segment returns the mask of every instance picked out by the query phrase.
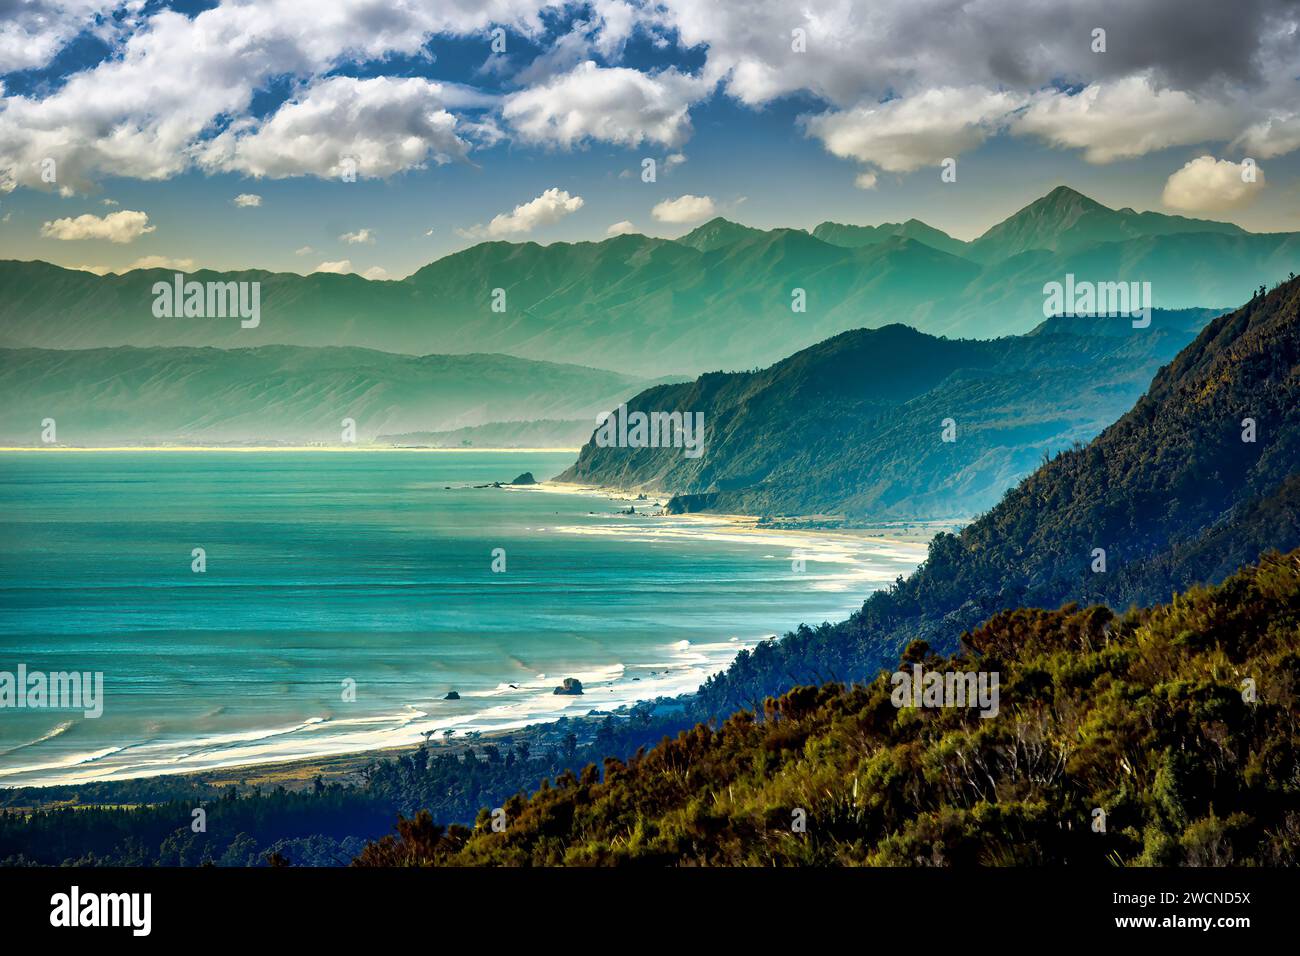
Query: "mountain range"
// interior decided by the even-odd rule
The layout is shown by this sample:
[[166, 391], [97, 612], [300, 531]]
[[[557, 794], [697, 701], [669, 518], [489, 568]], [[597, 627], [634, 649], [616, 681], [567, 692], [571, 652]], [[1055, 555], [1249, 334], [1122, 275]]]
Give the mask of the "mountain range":
[[255, 329], [230, 319], [154, 318], [152, 287], [173, 280], [170, 270], [150, 269], [100, 276], [37, 262], [0, 262], [0, 346], [78, 349], [121, 345], [251, 347], [269, 344], [363, 347], [408, 354], [491, 352], [612, 369], [645, 377], [761, 367], [845, 330], [902, 323], [932, 334], [984, 338], [1027, 332], [1043, 321], [1044, 284], [1072, 274], [1088, 281], [1148, 281], [1156, 308], [1229, 307], [1292, 271], [1300, 257], [1300, 233], [1252, 234], [1228, 224], [1126, 209], [1114, 210], [1061, 186], [966, 244], [918, 221], [869, 228], [824, 223], [812, 230], [754, 228], [714, 219], [676, 241], [626, 234], [601, 241], [553, 244], [486, 242], [437, 260], [400, 281], [370, 281], [354, 275], [198, 271], [191, 280], [261, 282], [261, 321]]
[[[1156, 372], [1196, 336], [1213, 314], [1208, 309], [1153, 313], [1151, 326], [1136, 330], [1129, 319], [1052, 318], [1027, 335], [991, 340], [948, 340], [898, 325], [845, 332], [757, 372], [709, 373], [693, 382], [656, 386], [628, 401], [628, 410], [702, 412], [706, 435], [704, 454], [689, 458], [681, 448], [599, 447], [591, 436], [574, 464], [559, 479], [676, 496], [669, 509], [777, 516], [832, 516], [863, 521], [884, 518], [967, 518], [994, 505], [1006, 489], [1032, 471], [1044, 456], [1090, 439], [1132, 406]], [[944, 421], [952, 420], [951, 441], [944, 441]]]
[[38, 445], [44, 418], [54, 418], [59, 442], [72, 445], [165, 442], [340, 442], [344, 418], [355, 420], [357, 441], [365, 442], [383, 433], [446, 430], [536, 418], [583, 419], [593, 424], [597, 414], [645, 387], [648, 381], [609, 371], [488, 354], [407, 356], [363, 349], [266, 346], [245, 349], [124, 347], [82, 350], [0, 349], [0, 392], [7, 397], [0, 409], [0, 441], [15, 445]]

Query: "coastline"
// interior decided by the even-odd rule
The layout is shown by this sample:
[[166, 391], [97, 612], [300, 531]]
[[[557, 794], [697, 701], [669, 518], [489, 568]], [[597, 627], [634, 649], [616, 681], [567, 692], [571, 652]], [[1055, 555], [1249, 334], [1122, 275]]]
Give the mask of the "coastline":
[[[860, 585], [868, 572], [861, 565], [863, 543], [869, 543], [875, 552], [919, 562], [933, 529], [921, 523], [887, 523], [868, 529], [794, 529], [762, 527], [758, 516], [709, 514], [665, 515], [648, 509], [655, 502], [649, 499], [645, 512], [607, 515], [613, 522], [598, 533], [635, 537], [645, 535], [720, 541], [746, 539], [770, 544], [776, 557], [788, 549], [790, 555], [844, 565], [815, 589], [852, 595], [856, 604], [871, 592]], [[503, 727], [456, 727], [457, 737], [431, 741], [429, 746], [457, 748], [522, 734], [545, 736], [546, 728], [565, 717], [569, 723], [597, 723], [608, 713], [657, 701], [664, 705], [695, 692], [706, 674], [693, 673], [688, 663], [705, 666], [709, 674], [725, 669], [739, 652], [782, 632], [767, 631], [732, 637], [730, 646], [708, 645], [683, 648], [676, 680], [663, 670], [661, 679], [636, 677], [619, 664], [620, 673], [607, 680], [580, 675], [590, 691], [585, 697], [555, 699], [560, 706], [554, 713], [527, 712]], [[147, 773], [88, 773], [82, 782], [114, 782], [162, 777], [217, 782], [259, 781], [288, 786], [305, 786], [318, 774], [330, 780], [354, 777], [361, 769], [379, 759], [409, 752], [421, 743], [414, 724], [428, 725], [420, 718], [393, 730], [408, 732], [411, 738], [394, 744], [375, 736], [368, 740], [353, 739], [353, 748], [312, 751], [312, 742], [303, 740], [309, 752], [281, 757], [268, 751], [252, 758], [188, 768], [158, 766]], [[532, 485], [500, 485], [499, 490], [523, 493], [581, 495], [612, 502], [640, 504], [639, 493], [595, 486], [545, 481]], [[629, 679], [646, 680], [631, 698], [622, 689], [613, 700], [603, 700], [605, 687], [619, 685], [630, 690]], [[69, 786], [77, 782], [53, 781], [46, 783], [0, 783], [1, 788]], [[575, 526], [553, 527], [559, 533], [584, 533]], [[459, 449], [409, 449], [454, 452]], [[839, 611], [827, 611], [828, 617], [838, 618]], [[278, 452], [284, 448], [257, 449]], [[113, 451], [144, 450], [120, 448]]]

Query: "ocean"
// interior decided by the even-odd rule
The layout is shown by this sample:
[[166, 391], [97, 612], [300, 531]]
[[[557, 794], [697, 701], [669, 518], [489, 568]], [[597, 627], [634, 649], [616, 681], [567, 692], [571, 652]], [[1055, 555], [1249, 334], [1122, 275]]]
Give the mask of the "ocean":
[[[529, 471], [542, 480], [567, 468], [572, 452], [314, 451], [0, 452], [0, 674], [72, 672], [103, 675], [102, 715], [88, 718], [82, 710], [0, 706], [0, 786], [74, 783], [243, 765], [417, 743], [423, 734], [499, 730], [692, 690], [744, 648], [799, 625], [839, 619], [923, 559], [924, 546], [887, 539], [755, 531], [715, 517], [649, 517], [654, 500], [632, 504], [572, 488], [475, 488]], [[583, 696], [560, 696], [551, 692], [568, 676], [583, 682]]]

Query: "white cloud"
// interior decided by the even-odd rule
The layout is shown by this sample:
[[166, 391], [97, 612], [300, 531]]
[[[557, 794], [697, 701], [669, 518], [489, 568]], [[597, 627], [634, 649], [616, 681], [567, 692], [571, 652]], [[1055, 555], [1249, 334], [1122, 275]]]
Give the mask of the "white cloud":
[[[276, 76], [308, 81], [348, 62], [380, 60], [389, 55], [418, 55], [431, 36], [476, 34], [497, 23], [533, 37], [544, 32], [538, 12], [552, 4], [544, 0], [492, 0], [486, 3], [377, 3], [372, 0], [336, 0], [325, 6], [292, 0], [260, 0], [256, 3], [226, 2], [191, 17], [165, 8], [122, 26], [127, 39], [116, 44], [112, 56], [77, 74], [49, 95], [5, 96], [0, 107], [0, 168], [12, 167], [17, 184], [44, 189], [37, 163], [46, 156], [60, 157], [59, 181], [80, 188], [105, 175], [159, 180], [182, 173], [198, 155], [212, 168], [265, 169], [265, 175], [320, 174], [321, 151], [355, 134], [337, 129], [324, 145], [299, 144], [308, 168], [293, 169], [298, 152], [277, 135], [286, 126], [317, 130], [301, 110], [293, 111], [265, 139], [249, 113], [254, 93]], [[392, 105], [364, 82], [341, 77], [316, 83], [329, 95], [313, 98], [308, 114], [347, 100], [346, 87], [365, 89], [351, 100], [412, 121], [411, 100], [420, 104], [423, 121], [412, 129], [380, 131], [367, 115], [356, 115], [358, 147], [373, 151], [376, 168], [406, 164], [418, 153], [450, 148], [447, 119], [430, 112], [432, 84], [419, 80], [384, 80], [406, 89]], [[228, 117], [233, 124], [210, 144], [203, 138], [220, 129]], [[30, 56], [45, 61], [52, 51], [35, 49]], [[396, 156], [386, 158], [381, 151], [396, 146]], [[253, 136], [246, 148], [239, 140]]]
[[313, 270], [313, 273], [348, 274], [354, 272], [352, 264], [348, 258], [343, 260], [327, 261], [321, 263]]
[[115, 243], [129, 243], [144, 234], [154, 232], [156, 227], [149, 224], [147, 214], [139, 211], [122, 210], [99, 217], [88, 213], [74, 218], [63, 218], [45, 222], [41, 228], [41, 237], [68, 241], [92, 239], [102, 239]]
[[1009, 115], [1024, 102], [1023, 96], [974, 88], [939, 88], [901, 99], [808, 117], [804, 120], [808, 134], [821, 140], [832, 155], [869, 164], [891, 172], [911, 172], [923, 166], [934, 165], [977, 146], [1007, 122]]
[[128, 271], [136, 269], [144, 269], [161, 268], [189, 272], [193, 271], [197, 268], [196, 261], [192, 258], [178, 258], [160, 255], [150, 255], [139, 258], [120, 272]]
[[339, 241], [349, 244], [373, 244], [375, 240], [373, 229], [367, 228], [362, 228], [355, 231], [342, 234], [338, 237]]
[[81, 271], [91, 272], [98, 275], [121, 274], [140, 269], [165, 269], [189, 273], [197, 270], [197, 262], [192, 258], [178, 258], [159, 255], [149, 255], [137, 259], [129, 265], [122, 267], [90, 266], [86, 265], [75, 267]]
[[3, 3], [0, 9], [0, 74], [45, 66], [59, 50], [81, 32], [95, 24], [96, 17], [123, 5], [121, 0], [27, 0], [23, 2]]
[[[18, 185], [82, 194], [105, 175], [158, 181], [197, 167], [261, 177], [336, 176], [343, 156], [356, 157], [359, 177], [380, 177], [465, 158], [475, 146], [499, 143], [508, 130], [519, 143], [573, 148], [596, 142], [632, 147], [648, 143], [675, 149], [691, 135], [690, 109], [718, 89], [754, 108], [795, 93], [823, 102], [824, 143], [835, 135], [846, 152], [879, 155], [897, 166], [929, 162], [944, 141], [953, 155], [1003, 128], [991, 115], [963, 112], [947, 121], [926, 112], [926, 96], [961, 90], [1033, 100], [1017, 130], [1102, 163], [1181, 145], [1228, 141], [1261, 159], [1300, 149], [1294, 78], [1300, 74], [1299, 15], [1288, 0], [1250, 0], [1185, 9], [1185, 0], [1106, 1], [1104, 19], [1112, 44], [1105, 56], [1091, 53], [1088, 40], [1097, 20], [1097, 0], [1003, 0], [960, 4], [945, 0], [706, 0], [590, 0], [559, 39], [550, 35], [563, 0], [446, 0], [442, 2], [336, 0], [324, 5], [291, 0], [225, 0], [192, 16], [139, 0], [0, 0], [0, 71], [48, 65], [59, 49], [86, 29], [103, 39], [111, 53], [95, 65], [27, 95], [0, 95], [0, 192]], [[523, 87], [499, 99], [419, 77], [341, 77], [351, 66], [425, 55], [431, 37], [484, 37], [494, 24], [530, 38], [548, 50], [511, 79]], [[640, 71], [615, 64], [633, 34], [660, 48], [689, 53], [693, 66]], [[252, 115], [254, 96], [285, 81], [292, 96], [267, 117]], [[48, 156], [59, 160], [58, 186], [41, 181], [39, 162]], [[791, 49], [794, 28], [806, 35], [806, 53]], [[1056, 83], [1083, 93], [1036, 92]], [[515, 68], [508, 56], [493, 66]]]
[[874, 189], [878, 183], [878, 175], [873, 172], [867, 171], [861, 173], [855, 177], [854, 184], [858, 189], [869, 190]]
[[[1092, 0], [1004, 0], [964, 3], [947, 0], [800, 0], [658, 0], [645, 12], [662, 34], [705, 53], [704, 76], [721, 81], [728, 93], [751, 106], [804, 90], [842, 109], [865, 104], [893, 92], [906, 98], [926, 89], [959, 86], [1031, 91], [1055, 82], [1103, 81], [1150, 70], [1165, 84], [1184, 89], [1224, 89], [1252, 85], [1262, 76], [1290, 80], [1297, 74], [1296, 13], [1284, 0], [1243, 0], [1239, 3], [1187, 5], [1186, 0], [1145, 0], [1141, 4]], [[1091, 52], [1091, 30], [1100, 24], [1108, 29], [1111, 47], [1103, 56]], [[806, 53], [792, 50], [794, 29], [804, 31]]]
[[1284, 113], [1279, 115], [1271, 116], [1249, 127], [1233, 145], [1251, 157], [1266, 159], [1274, 158], [1300, 149], [1300, 113]]
[[465, 158], [471, 146], [457, 134], [457, 118], [443, 107], [448, 103], [474, 99], [455, 88], [417, 78], [398, 79], [334, 77], [309, 86], [298, 98], [285, 103], [264, 122], [242, 121], [213, 139], [202, 151], [200, 162], [208, 169], [242, 172], [252, 176], [278, 178], [308, 174], [323, 177], [341, 177], [345, 160], [352, 160], [358, 178], [381, 178], [426, 165], [430, 161], [440, 164]]
[[606, 236], [610, 237], [636, 233], [636, 229], [632, 222], [628, 220], [624, 220], [613, 224], [606, 229]]
[[1016, 131], [1039, 137], [1056, 147], [1083, 149], [1086, 161], [1099, 164], [1141, 156], [1169, 147], [1231, 138], [1241, 121], [1235, 109], [1219, 104], [1200, 100], [1183, 91], [1157, 88], [1150, 75], [1135, 75], [1108, 83], [1093, 83], [1075, 95], [1055, 91], [1038, 95], [1016, 124]]
[[258, 194], [244, 193], [236, 196], [233, 201], [234, 205], [241, 208], [256, 207], [260, 207], [262, 203], [262, 197]]
[[382, 266], [372, 266], [359, 273], [357, 271], [350, 259], [321, 262], [311, 273], [344, 274], [359, 274], [365, 279], [374, 281], [390, 279], [390, 273]]
[[1164, 188], [1162, 199], [1165, 205], [1175, 209], [1193, 212], [1222, 212], [1239, 208], [1254, 201], [1265, 182], [1262, 169], [1255, 167], [1254, 182], [1247, 182], [1243, 177], [1246, 165], [1205, 155], [1190, 161], [1169, 177]]
[[715, 204], [710, 197], [687, 194], [676, 198], [663, 201], [654, 206], [651, 212], [654, 219], [662, 223], [682, 224], [700, 221], [715, 216]]
[[468, 239], [499, 238], [530, 233], [538, 227], [552, 224], [575, 212], [585, 204], [582, 197], [570, 194], [553, 186], [531, 201], [516, 206], [512, 212], [499, 214], [493, 218], [487, 226], [477, 225], [468, 230], [457, 230], [460, 235]]
[[683, 143], [691, 133], [689, 106], [707, 93], [709, 87], [698, 79], [669, 68], [653, 75], [622, 67], [605, 68], [589, 60], [577, 65], [570, 72], [506, 97], [501, 113], [519, 138], [527, 142], [551, 144], [570, 147], [592, 140], [633, 147], [647, 141], [671, 147]]
[[295, 255], [308, 255], [315, 251], [310, 245], [306, 245], [295, 250]]

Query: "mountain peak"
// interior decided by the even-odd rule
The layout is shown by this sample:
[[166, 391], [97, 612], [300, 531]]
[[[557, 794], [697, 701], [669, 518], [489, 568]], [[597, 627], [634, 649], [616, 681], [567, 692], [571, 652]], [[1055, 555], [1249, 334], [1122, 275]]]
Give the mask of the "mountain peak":
[[708, 252], [741, 240], [762, 235], [764, 231], [725, 219], [724, 217], [718, 216], [697, 227], [675, 241], [690, 246], [702, 252]]
[[1193, 232], [1240, 233], [1240, 229], [1232, 224], [1190, 219], [1151, 212], [1135, 213], [1131, 209], [1115, 210], [1065, 185], [1060, 185], [991, 228], [973, 242], [970, 247], [977, 261], [986, 262], [1003, 260], [1030, 250], [1073, 252], [1097, 243], [1117, 242], [1148, 236]]
[[1092, 206], [1099, 206], [1103, 205], [1069, 186], [1063, 184], [1055, 187], [1041, 198], [1030, 205], [1046, 204], [1055, 205], [1083, 203]]

